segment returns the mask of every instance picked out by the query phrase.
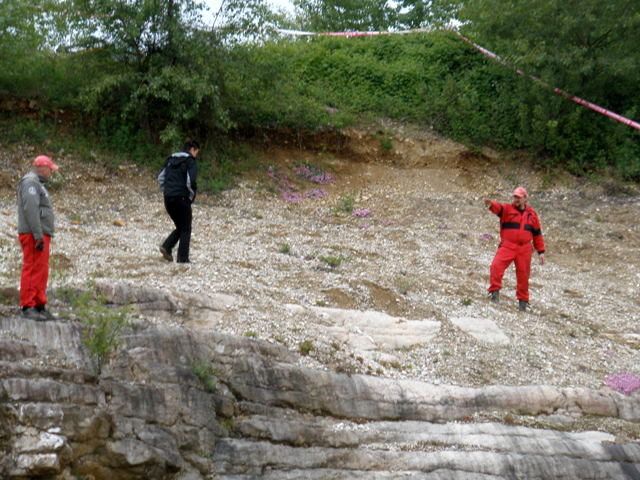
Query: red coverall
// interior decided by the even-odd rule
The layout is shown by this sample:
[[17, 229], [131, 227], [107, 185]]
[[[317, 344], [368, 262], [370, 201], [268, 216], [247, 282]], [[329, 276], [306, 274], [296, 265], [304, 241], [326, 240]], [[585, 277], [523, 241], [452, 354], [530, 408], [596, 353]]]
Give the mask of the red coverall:
[[19, 234], [19, 240], [23, 249], [23, 256], [24, 262], [21, 276], [20, 299], [20, 305], [23, 307], [29, 307], [42, 306], [47, 303], [46, 288], [48, 280], [50, 251], [50, 244], [51, 236], [44, 234], [43, 239], [45, 243], [44, 249], [41, 251], [36, 250], [35, 245], [35, 240], [33, 234]]
[[539, 219], [536, 213], [528, 204], [521, 213], [513, 204], [501, 204], [493, 201], [489, 209], [500, 218], [500, 229], [501, 241], [491, 266], [490, 273], [490, 283], [489, 292], [501, 289], [504, 272], [511, 263], [515, 261], [517, 284], [516, 296], [518, 300], [529, 302], [529, 292], [528, 288], [532, 253], [531, 241], [533, 240], [534, 247], [539, 254], [543, 254], [545, 250]]

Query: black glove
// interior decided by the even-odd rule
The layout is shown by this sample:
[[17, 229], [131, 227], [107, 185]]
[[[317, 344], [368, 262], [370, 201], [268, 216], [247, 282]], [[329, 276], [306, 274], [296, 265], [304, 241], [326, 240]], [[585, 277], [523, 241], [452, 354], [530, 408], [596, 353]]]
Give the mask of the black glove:
[[45, 244], [44, 239], [39, 239], [35, 241], [35, 249], [38, 251], [43, 251], [45, 246]]

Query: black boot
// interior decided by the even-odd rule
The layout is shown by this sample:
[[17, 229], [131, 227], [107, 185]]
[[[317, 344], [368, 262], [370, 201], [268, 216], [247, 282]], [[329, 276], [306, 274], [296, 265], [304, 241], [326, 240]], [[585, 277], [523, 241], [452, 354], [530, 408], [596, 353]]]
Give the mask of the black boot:
[[523, 300], [519, 300], [519, 310], [522, 312], [526, 312], [527, 310], [528, 304], [527, 302]]
[[159, 249], [161, 253], [165, 259], [166, 260], [170, 262], [173, 262], [173, 258], [171, 252], [171, 250], [163, 246], [160, 246]]
[[499, 290], [495, 290], [490, 292], [490, 300], [492, 303], [499, 304]]

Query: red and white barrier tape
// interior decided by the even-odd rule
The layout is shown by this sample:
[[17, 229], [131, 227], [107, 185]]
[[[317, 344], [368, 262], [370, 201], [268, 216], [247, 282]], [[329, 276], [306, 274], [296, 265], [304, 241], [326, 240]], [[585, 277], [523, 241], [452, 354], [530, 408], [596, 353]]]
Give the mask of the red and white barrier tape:
[[[581, 98], [570, 94], [558, 88], [554, 88], [542, 80], [532, 75], [527, 75], [519, 69], [511, 66], [499, 56], [488, 50], [472, 42], [454, 29], [447, 28], [455, 33], [464, 41], [472, 46], [485, 55], [511, 68], [520, 75], [530, 78], [535, 82], [572, 101], [604, 115], [626, 125], [638, 130], [640, 130], [640, 123], [634, 121], [630, 119]], [[330, 36], [353, 37], [373, 36], [391, 34], [398, 34], [421, 33], [432, 31], [431, 29], [418, 29], [394, 32], [380, 32], [376, 31], [370, 32], [328, 32], [322, 33], [306, 32], [290, 30], [278, 30], [280, 33], [292, 35], [319, 36]]]
[[[556, 87], [554, 88], [544, 81], [532, 75], [527, 75], [518, 68], [514, 68], [515, 72], [523, 76], [527, 76], [535, 82], [574, 102], [593, 110], [604, 115], [638, 130], [640, 130], [640, 123], [634, 121], [630, 119], [581, 98], [570, 94]], [[502, 58], [486, 49], [472, 42], [457, 31], [453, 30], [461, 39], [475, 48], [482, 53], [507, 66], [510, 66]]]

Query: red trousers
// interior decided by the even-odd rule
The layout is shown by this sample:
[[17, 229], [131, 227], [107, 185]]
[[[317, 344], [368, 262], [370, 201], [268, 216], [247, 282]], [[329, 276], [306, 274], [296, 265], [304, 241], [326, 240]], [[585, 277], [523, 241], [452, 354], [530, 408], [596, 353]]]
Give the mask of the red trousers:
[[50, 235], [43, 235], [45, 245], [43, 250], [39, 251], [35, 249], [35, 240], [32, 234], [20, 234], [19, 238], [23, 251], [23, 266], [21, 278], [20, 295], [20, 303], [22, 307], [32, 307], [44, 305], [47, 303], [46, 292], [49, 270], [50, 244]]
[[511, 263], [515, 261], [517, 285], [516, 294], [517, 299], [529, 302], [529, 281], [532, 252], [531, 242], [527, 242], [522, 244], [502, 241], [499, 246], [490, 268], [490, 283], [489, 292], [501, 289], [503, 276], [505, 271]]

